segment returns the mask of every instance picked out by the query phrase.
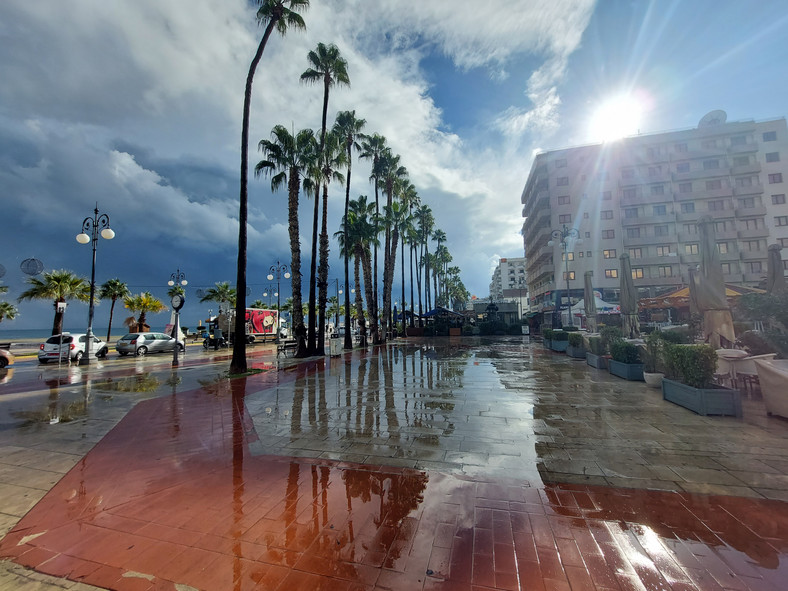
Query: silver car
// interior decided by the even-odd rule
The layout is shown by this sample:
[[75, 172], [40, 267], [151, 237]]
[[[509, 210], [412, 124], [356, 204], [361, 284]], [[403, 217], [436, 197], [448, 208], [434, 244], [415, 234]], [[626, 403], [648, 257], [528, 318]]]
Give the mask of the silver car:
[[[61, 335], [54, 335], [49, 338], [39, 346], [38, 359], [40, 363], [44, 364], [52, 360], [56, 361], [60, 355], [61, 361], [65, 361], [70, 360], [78, 363], [84, 354], [87, 340], [87, 334], [78, 334], [64, 333]], [[109, 350], [105, 342], [93, 335], [93, 342], [91, 349], [94, 356], [101, 358], [105, 357]]]
[[116, 350], [122, 356], [130, 354], [134, 354], [138, 356], [143, 356], [149, 353], [160, 352], [172, 352], [175, 346], [178, 346], [180, 351], [184, 351], [184, 343], [164, 333], [151, 332], [147, 333], [129, 333], [116, 342]]

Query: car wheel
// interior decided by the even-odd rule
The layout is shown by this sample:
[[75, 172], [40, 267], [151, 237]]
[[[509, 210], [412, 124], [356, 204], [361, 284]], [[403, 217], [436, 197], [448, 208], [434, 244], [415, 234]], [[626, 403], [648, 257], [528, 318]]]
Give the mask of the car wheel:
[[8, 364], [8, 360], [6, 358], [2, 357], [0, 357], [0, 369], [1, 369], [5, 368]]
[[75, 363], [79, 363], [83, 355], [84, 354], [80, 351], [79, 351], [74, 355], [73, 362]]
[[144, 356], [147, 354], [148, 350], [146, 346], [140, 346], [136, 351], [136, 355], [139, 356]]
[[39, 361], [40, 364], [47, 364], [49, 360], [45, 358], [40, 358]]
[[124, 351], [118, 351], [118, 354], [122, 357], [126, 357], [124, 356], [128, 355], [128, 352]]
[[185, 346], [182, 344], [178, 344], [178, 348], [181, 353], [185, 351]]
[[102, 358], [106, 358], [106, 357], [108, 353], [108, 349], [107, 347], [103, 347], [97, 354], [97, 357]]

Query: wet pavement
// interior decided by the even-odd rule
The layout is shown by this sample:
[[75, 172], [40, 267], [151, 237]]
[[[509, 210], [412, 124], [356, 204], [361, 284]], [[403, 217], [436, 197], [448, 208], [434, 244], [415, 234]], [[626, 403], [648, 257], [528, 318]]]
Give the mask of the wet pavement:
[[270, 349], [252, 353], [250, 365], [267, 371], [245, 378], [226, 378], [227, 354], [194, 355], [174, 371], [165, 359], [126, 360], [83, 371], [19, 366], [13, 380], [0, 386], [0, 528], [9, 532], [0, 543], [0, 588], [88, 588], [88, 584], [110, 589], [711, 589], [774, 590], [788, 587], [788, 421], [767, 415], [759, 397], [744, 398], [744, 418], [702, 417], [662, 400], [661, 392], [611, 376], [519, 336], [497, 339], [417, 339], [323, 360], [277, 359]]

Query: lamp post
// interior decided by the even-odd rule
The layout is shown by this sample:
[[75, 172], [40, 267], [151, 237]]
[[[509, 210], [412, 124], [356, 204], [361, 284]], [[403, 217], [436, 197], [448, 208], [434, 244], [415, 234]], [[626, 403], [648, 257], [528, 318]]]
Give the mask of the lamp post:
[[86, 217], [83, 222], [82, 227], [82, 232], [76, 236], [76, 240], [81, 244], [87, 244], [92, 241], [92, 263], [90, 289], [89, 311], [85, 353], [81, 358], [79, 364], [82, 365], [89, 365], [92, 354], [93, 336], [92, 326], [93, 322], [95, 302], [95, 276], [96, 252], [99, 235], [103, 238], [109, 240], [113, 239], [115, 235], [114, 231], [110, 227], [110, 222], [108, 214], [100, 214], [96, 204], [93, 217]]
[[276, 294], [277, 300], [277, 317], [276, 338], [275, 342], [279, 344], [280, 338], [280, 325], [281, 321], [279, 309], [280, 309], [280, 292], [281, 294], [280, 284], [282, 275], [286, 279], [290, 278], [287, 265], [281, 264], [279, 260], [277, 260], [276, 264], [270, 267], [270, 273], [266, 276], [270, 282], [276, 278], [277, 286]]
[[[336, 305], [335, 316], [335, 330], [338, 331], [339, 323], [339, 313], [340, 309], [339, 296], [343, 294], [343, 290], [340, 290], [338, 286], [339, 278], [336, 278], [335, 281]], [[348, 327], [345, 327], [346, 332], [348, 329]]]
[[278, 297], [278, 291], [275, 286], [272, 284], [266, 287], [263, 293], [263, 297], [268, 297], [269, 301], [269, 310], [272, 304], [272, 297]]
[[[571, 314], [571, 298], [569, 288], [570, 277], [568, 267], [569, 258], [568, 255], [568, 248], [570, 239], [574, 239], [576, 244], [582, 244], [582, 239], [579, 238], [579, 231], [575, 228], [563, 225], [562, 228], [554, 230], [550, 233], [553, 240], [548, 241], [548, 246], [552, 247], [556, 244], [555, 240], [558, 240], [563, 249], [563, 256], [565, 264], [565, 275], [567, 291], [567, 305], [569, 321], [570, 326], [573, 326], [573, 320]], [[560, 319], [560, 299], [558, 303], [559, 317]]]
[[185, 303], [184, 288], [188, 283], [184, 275], [179, 268], [172, 274], [168, 284], [171, 288], [171, 304], [174, 311], [174, 322], [173, 335], [176, 341], [173, 351], [173, 357], [172, 366], [176, 368], [179, 364], [179, 345], [178, 341], [180, 334], [179, 316], [181, 309]]

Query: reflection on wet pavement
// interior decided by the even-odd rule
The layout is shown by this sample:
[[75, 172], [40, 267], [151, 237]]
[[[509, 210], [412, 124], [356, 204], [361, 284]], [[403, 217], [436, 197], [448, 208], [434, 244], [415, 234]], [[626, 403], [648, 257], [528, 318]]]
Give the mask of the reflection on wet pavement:
[[[478, 341], [472, 346], [393, 346], [331, 359], [305, 362], [244, 379], [187, 379], [174, 372], [159, 385], [159, 396], [139, 403], [0, 541], [0, 555], [40, 571], [113, 589], [171, 589], [177, 583], [200, 589], [726, 589], [777, 590], [788, 580], [788, 505], [764, 498], [757, 491], [785, 492], [786, 423], [746, 417], [759, 403], [745, 407], [745, 419], [698, 417], [665, 402], [642, 384], [629, 384], [516, 339], [496, 344]], [[753, 497], [693, 494], [696, 487], [744, 489]], [[766, 468], [759, 481], [746, 482], [756, 460]], [[662, 483], [664, 490], [641, 490], [645, 481]]]

